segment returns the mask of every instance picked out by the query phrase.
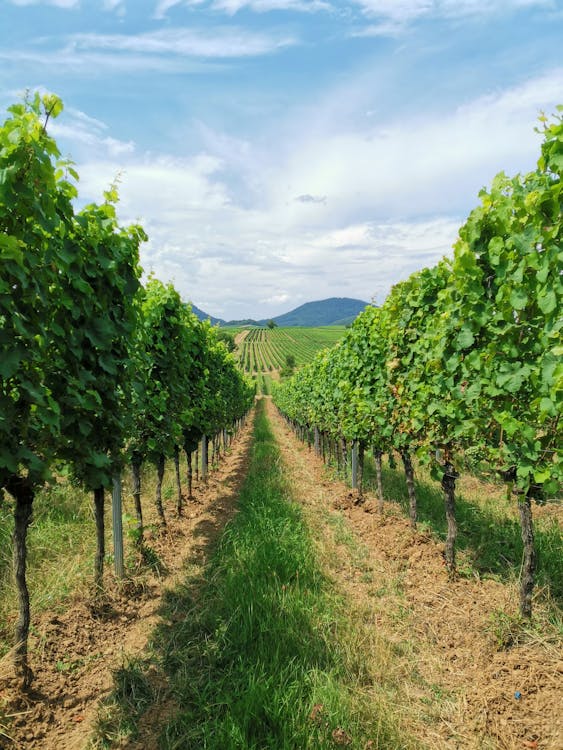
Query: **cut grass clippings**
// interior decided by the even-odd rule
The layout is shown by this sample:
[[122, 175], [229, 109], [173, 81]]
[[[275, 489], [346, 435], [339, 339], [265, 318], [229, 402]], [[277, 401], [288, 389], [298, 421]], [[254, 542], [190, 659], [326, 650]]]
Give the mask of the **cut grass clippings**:
[[[152, 638], [153, 653], [145, 665], [147, 673], [158, 663], [169, 685], [160, 695], [163, 707], [176, 706], [172, 718], [161, 726], [159, 748], [304, 750], [341, 747], [394, 749], [412, 747], [384, 713], [380, 715], [365, 691], [366, 674], [350, 668], [346, 642], [350, 629], [344, 604], [320, 569], [313, 544], [299, 506], [293, 502], [279, 451], [259, 400], [250, 470], [240, 495], [239, 512], [227, 526], [202, 577], [187, 582], [168, 595], [163, 622]], [[128, 701], [113, 695], [117, 723], [123, 728]], [[112, 735], [106, 720], [104, 732], [107, 739]], [[148, 710], [152, 717], [158, 713], [158, 705]]]

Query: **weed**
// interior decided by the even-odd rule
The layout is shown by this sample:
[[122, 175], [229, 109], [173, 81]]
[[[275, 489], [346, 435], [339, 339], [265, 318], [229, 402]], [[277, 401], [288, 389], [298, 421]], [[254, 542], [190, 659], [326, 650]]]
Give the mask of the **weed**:
[[72, 673], [78, 670], [84, 664], [84, 660], [71, 660], [65, 659], [57, 661], [55, 666], [57, 671], [61, 673]]
[[517, 644], [522, 637], [525, 631], [524, 623], [520, 615], [511, 615], [497, 608], [490, 616], [490, 623], [488, 631], [493, 638], [498, 650], [505, 650]]
[[144, 543], [141, 548], [141, 558], [144, 565], [155, 572], [159, 575], [164, 575], [167, 571], [166, 567], [156, 551], [148, 544]]
[[[519, 577], [523, 550], [520, 527], [515, 503], [507, 497], [504, 486], [499, 484], [484, 485], [470, 477], [462, 477], [459, 481], [459, 489], [456, 500], [456, 512], [458, 531], [456, 544], [460, 554], [459, 574], [465, 577], [495, 576], [505, 581], [514, 581]], [[548, 593], [547, 598], [558, 608], [563, 602], [563, 567], [561, 563], [563, 552], [563, 537], [561, 527], [555, 518], [539, 518], [534, 524], [537, 559], [537, 585]], [[419, 477], [416, 482], [418, 504], [419, 530], [445, 540], [447, 530], [442, 493], [437, 485], [430, 480], [425, 469], [419, 466]], [[408, 498], [403, 471], [383, 466], [384, 493], [387, 498], [393, 498], [408, 513]], [[367, 489], [375, 490], [375, 464], [369, 455], [366, 459], [364, 474], [364, 483]]]
[[114, 690], [109, 698], [104, 701], [99, 711], [94, 745], [103, 748], [108, 748], [121, 738], [128, 737], [134, 739], [137, 735], [138, 720], [154, 699], [154, 693], [147, 675], [148, 669], [147, 665], [139, 660], [132, 659], [121, 667], [114, 675]]

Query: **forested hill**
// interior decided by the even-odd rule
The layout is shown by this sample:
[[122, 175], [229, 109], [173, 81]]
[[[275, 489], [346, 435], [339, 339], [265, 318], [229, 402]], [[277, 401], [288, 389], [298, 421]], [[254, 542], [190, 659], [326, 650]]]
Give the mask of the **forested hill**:
[[348, 298], [330, 298], [325, 300], [306, 303], [287, 313], [273, 319], [280, 326], [304, 326], [309, 327], [351, 323], [354, 319], [365, 307], [368, 303], [360, 300]]
[[[367, 306], [368, 302], [350, 298], [330, 298], [325, 300], [309, 302], [302, 305], [289, 312], [273, 318], [274, 322], [279, 326], [295, 327], [299, 326], [310, 327], [336, 325], [345, 325], [352, 322], [357, 315]], [[268, 319], [257, 320], [251, 319], [231, 321], [227, 321], [211, 316], [192, 304], [192, 310], [199, 319], [209, 319], [213, 324], [228, 325], [266, 325]]]
[[196, 316], [200, 320], [205, 320], [209, 319], [212, 324], [214, 325], [218, 323], [221, 325], [226, 325], [226, 322], [223, 320], [210, 315], [199, 308], [190, 302], [192, 311]]

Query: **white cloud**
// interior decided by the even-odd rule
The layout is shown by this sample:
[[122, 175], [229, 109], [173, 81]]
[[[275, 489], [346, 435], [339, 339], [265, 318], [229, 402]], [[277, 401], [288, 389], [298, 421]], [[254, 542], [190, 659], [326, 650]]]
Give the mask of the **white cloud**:
[[42, 5], [40, 4], [48, 5], [64, 9], [72, 9], [80, 7], [80, 0], [10, 0], [11, 3], [17, 6]]
[[435, 10], [435, 2], [432, 0], [356, 0], [366, 15], [374, 16], [404, 23], [429, 13]]
[[[559, 102], [563, 85], [563, 67], [505, 91], [488, 94], [442, 116], [426, 115], [407, 118], [361, 129], [349, 130], [336, 125], [335, 130], [309, 129], [299, 142], [293, 142], [286, 161], [280, 165], [277, 179], [271, 180], [271, 203], [278, 206], [288, 222], [314, 226], [321, 222], [351, 222], [367, 214], [377, 219], [448, 212], [460, 212], [483, 185], [502, 169], [510, 173], [533, 168], [537, 158], [539, 137], [534, 131], [540, 109], [553, 108]], [[297, 193], [327, 196], [326, 216], [319, 216], [319, 206], [291, 200]], [[353, 105], [339, 98], [341, 108], [348, 113]], [[320, 111], [319, 123], [324, 119]]]
[[120, 18], [124, 18], [126, 14], [126, 0], [103, 0], [103, 9], [109, 12], [113, 12]]
[[93, 161], [79, 166], [81, 196], [86, 200], [97, 200], [122, 165], [119, 212], [124, 222], [141, 220], [151, 238], [149, 246], [143, 249], [142, 263], [146, 271], [154, 270], [161, 279], [173, 281], [184, 297], [214, 315], [238, 318], [254, 315], [266, 317], [286, 311], [289, 300], [293, 305], [312, 297], [318, 298], [346, 294], [368, 300], [375, 295], [382, 299], [393, 283], [423, 265], [432, 264], [451, 248], [459, 222], [451, 219], [434, 219], [416, 222], [365, 222], [354, 224], [341, 223], [336, 229], [311, 228], [299, 223], [289, 224], [279, 207], [242, 208], [221, 177], [224, 163], [208, 154], [200, 154], [185, 160], [148, 155], [128, 157], [124, 165], [115, 160]]
[[67, 68], [82, 76], [97, 77], [118, 70], [121, 74], [147, 71], [163, 73], [190, 73], [221, 71], [231, 60], [256, 57], [275, 53], [297, 43], [296, 38], [283, 34], [253, 32], [234, 26], [223, 26], [210, 29], [172, 28], [141, 34], [105, 34], [87, 33], [75, 34], [64, 38], [62, 48], [48, 48], [52, 40], [44, 38], [28, 49], [0, 49], [0, 61], [57, 72]]
[[372, 24], [353, 30], [350, 35], [353, 37], [361, 38], [376, 37], [398, 37], [404, 32], [405, 26], [403, 22], [399, 21], [386, 21], [376, 24]]
[[110, 50], [114, 53], [118, 52], [139, 54], [221, 59], [239, 57], [251, 57], [271, 53], [296, 43], [295, 39], [288, 36], [277, 36], [253, 32], [240, 28], [230, 26], [211, 29], [177, 28], [163, 29], [158, 31], [135, 35], [115, 34], [77, 34], [69, 38], [69, 48], [77, 52], [84, 50], [94, 50], [98, 51]]
[[159, 0], [154, 12], [154, 18], [159, 19], [165, 18], [168, 11], [175, 6], [183, 4], [189, 7], [198, 7], [205, 6], [215, 11], [223, 12], [231, 16], [244, 9], [248, 9], [258, 13], [266, 13], [272, 11], [293, 11], [303, 13], [312, 13], [322, 10], [327, 10], [331, 8], [331, 4], [324, 0], [209, 0], [183, 0]]
[[291, 300], [291, 295], [286, 292], [280, 292], [269, 297], [265, 298], [259, 300], [261, 304], [265, 304], [269, 305], [276, 304], [276, 305], [285, 303]]
[[[382, 23], [373, 25], [362, 35], [395, 35], [398, 30], [422, 17], [445, 18], [460, 18], [488, 16], [492, 14], [505, 13], [533, 7], [556, 8], [556, 0], [350, 0], [352, 5], [358, 6], [366, 17], [382, 19]], [[246, 9], [259, 13], [274, 11], [291, 11], [303, 13], [313, 13], [321, 11], [331, 11], [337, 13], [346, 13], [346, 7], [334, 0], [158, 0], [153, 17], [163, 19], [171, 8], [180, 5], [200, 8], [204, 6], [216, 11], [234, 15], [241, 10]]]
[[100, 158], [111, 157], [120, 157], [127, 154], [131, 154], [136, 150], [133, 141], [121, 141], [107, 134], [108, 127], [105, 123], [90, 117], [81, 111], [71, 108], [66, 111], [64, 117], [51, 121], [49, 128], [50, 133], [57, 139], [64, 139], [73, 146], [73, 153], [79, 157], [81, 153], [95, 154]]
[[[551, 109], [563, 89], [563, 70], [556, 70], [517, 86], [469, 101], [446, 116], [428, 116], [355, 132], [343, 132], [321, 110], [313, 127], [289, 148], [263, 152], [249, 143], [208, 129], [204, 149], [186, 158], [140, 152], [124, 143], [120, 153], [112, 152], [105, 124], [75, 116], [71, 128], [76, 139], [94, 139], [89, 159], [78, 161], [81, 200], [98, 200], [118, 172], [122, 170], [119, 211], [122, 222], [142, 221], [151, 240], [142, 253], [142, 265], [166, 281], [173, 281], [184, 297], [214, 315], [227, 318], [272, 317], [307, 299], [346, 295], [381, 302], [393, 284], [419, 268], [431, 265], [450, 251], [464, 217], [478, 201], [477, 193], [502, 167], [508, 172], [533, 168], [540, 138], [532, 131], [539, 109]], [[307, 195], [314, 200], [294, 200]]]
[[72, 120], [77, 122], [81, 128], [87, 128], [96, 132], [107, 130], [108, 128], [107, 124], [96, 118], [94, 118], [81, 111], [71, 107], [65, 107], [65, 115], [72, 118]]
[[214, 0], [211, 5], [214, 10], [223, 11], [232, 15], [245, 8], [261, 13], [277, 10], [284, 10], [308, 13], [313, 13], [322, 10], [327, 10], [331, 7], [329, 3], [322, 0]]
[[61, 69], [68, 69], [84, 78], [97, 78], [119, 70], [120, 74], [131, 74], [147, 72], [164, 74], [213, 72], [223, 70], [223, 64], [206, 60], [176, 56], [140, 54], [114, 52], [110, 49], [93, 52], [82, 50], [70, 46], [63, 49], [47, 50], [0, 50], [0, 60], [23, 67], [34, 69], [48, 74], [59, 73]]
[[381, 23], [375, 24], [353, 34], [357, 36], [378, 36], [383, 35], [394, 36], [402, 29], [419, 19], [426, 18], [464, 19], [472, 17], [481, 18], [493, 15], [510, 13], [525, 8], [536, 8], [554, 9], [556, 5], [555, 0], [354, 0], [368, 18], [380, 19]]
[[167, 12], [172, 8], [180, 4], [183, 0], [159, 0], [156, 6], [153, 16], [156, 19], [161, 19], [165, 18]]

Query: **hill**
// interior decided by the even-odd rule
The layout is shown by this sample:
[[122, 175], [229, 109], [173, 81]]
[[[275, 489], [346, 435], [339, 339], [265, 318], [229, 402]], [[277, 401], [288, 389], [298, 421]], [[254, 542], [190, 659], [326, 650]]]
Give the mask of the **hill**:
[[221, 319], [212, 316], [206, 313], [192, 303], [190, 301], [191, 310], [196, 316], [199, 320], [205, 320], [209, 319], [212, 324], [226, 325], [225, 321]]
[[[280, 327], [290, 327], [295, 326], [310, 327], [338, 325], [344, 325], [353, 321], [358, 314], [369, 304], [360, 300], [348, 298], [330, 298], [325, 300], [306, 303], [287, 313], [273, 319]], [[262, 325], [268, 321], [261, 321]]]
[[[351, 323], [358, 314], [365, 308], [368, 303], [360, 300], [349, 298], [330, 298], [325, 300], [309, 302], [302, 305], [289, 312], [271, 319], [279, 326], [286, 327], [313, 327], [339, 325], [345, 325]], [[201, 320], [209, 319], [213, 325], [218, 324], [222, 326], [245, 326], [249, 325], [264, 326], [268, 323], [268, 319], [256, 320], [252, 319], [227, 321], [212, 316], [192, 304], [192, 311]]]

